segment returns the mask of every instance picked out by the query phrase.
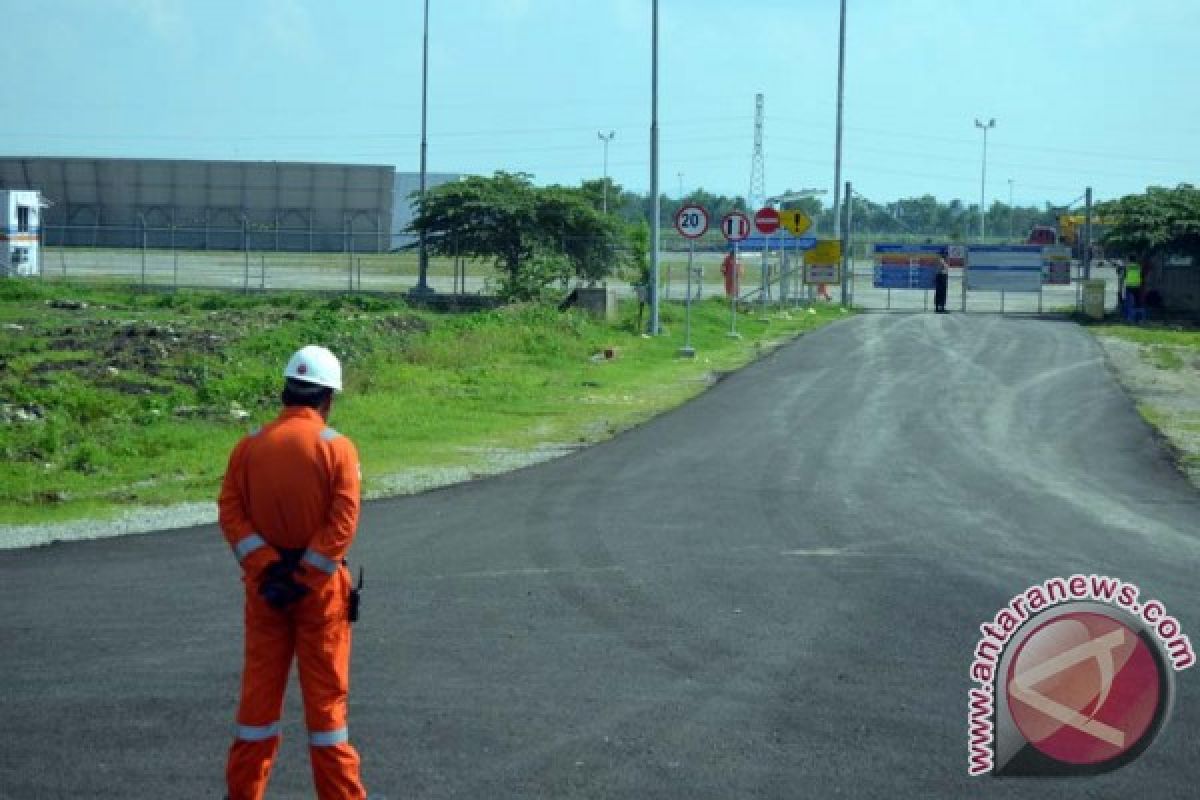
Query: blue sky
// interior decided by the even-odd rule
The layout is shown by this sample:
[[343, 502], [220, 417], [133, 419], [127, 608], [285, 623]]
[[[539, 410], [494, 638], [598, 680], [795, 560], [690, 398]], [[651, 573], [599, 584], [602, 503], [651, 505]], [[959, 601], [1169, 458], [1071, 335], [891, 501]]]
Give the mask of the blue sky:
[[[988, 140], [988, 199], [1008, 200], [1010, 178], [1017, 203], [1071, 202], [1090, 184], [1100, 199], [1143, 190], [1148, 184], [1200, 183], [1200, 61], [1194, 49], [1200, 2], [1186, 0], [848, 0], [844, 177], [876, 202], [925, 193], [979, 201], [982, 136], [972, 123], [976, 116], [998, 120]], [[1, 0], [5, 34], [0, 59], [8, 90], [1, 99], [0, 154], [343, 161], [418, 169], [420, 124], [421, 0]], [[527, 171], [540, 183], [574, 183], [602, 174], [600, 130], [617, 132], [609, 151], [611, 177], [631, 189], [649, 187], [650, 0], [431, 0], [429, 170], [455, 172]], [[765, 94], [765, 175], [768, 194], [789, 188], [832, 187], [838, 0], [660, 0], [660, 186], [671, 196], [698, 186], [726, 194], [745, 194], [749, 187], [755, 92]]]

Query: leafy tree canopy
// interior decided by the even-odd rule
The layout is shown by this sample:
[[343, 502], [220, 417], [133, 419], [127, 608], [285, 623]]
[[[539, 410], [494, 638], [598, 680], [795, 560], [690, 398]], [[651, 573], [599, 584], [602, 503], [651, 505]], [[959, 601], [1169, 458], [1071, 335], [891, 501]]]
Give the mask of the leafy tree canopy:
[[1167, 255], [1188, 255], [1200, 260], [1200, 190], [1189, 184], [1182, 184], [1175, 188], [1149, 187], [1145, 193], [1127, 196], [1097, 206], [1098, 214], [1113, 218], [1114, 222], [1102, 238], [1105, 248], [1119, 254], [1143, 258]]
[[424, 230], [431, 253], [446, 256], [459, 255], [492, 261], [502, 273], [506, 293], [524, 296], [534, 290], [529, 287], [574, 275], [589, 282], [603, 279], [618, 266], [619, 254], [625, 242], [623, 226], [616, 217], [603, 215], [593, 201], [594, 187], [535, 187], [529, 174], [500, 172], [489, 177], [472, 176], [428, 190], [423, 198], [416, 197], [417, 213], [409, 229], [416, 234]]

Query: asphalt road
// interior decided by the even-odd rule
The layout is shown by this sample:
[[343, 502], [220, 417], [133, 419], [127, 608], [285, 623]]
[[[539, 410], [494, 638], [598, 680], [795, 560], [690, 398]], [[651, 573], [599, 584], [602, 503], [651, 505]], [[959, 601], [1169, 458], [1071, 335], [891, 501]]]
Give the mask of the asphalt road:
[[[1071, 323], [989, 316], [883, 315], [860, 316], [821, 330], [721, 382], [699, 399], [611, 442], [508, 476], [367, 506], [352, 558], [367, 567], [368, 593], [356, 638], [351, 724], [370, 789], [389, 798], [683, 798], [1196, 797], [1200, 673], [1180, 673], [1174, 714], [1161, 738], [1139, 761], [1104, 777], [1051, 781], [967, 778], [966, 709], [968, 669], [979, 628], [1016, 593], [1051, 576], [1094, 571], [1136, 582], [1200, 638], [1200, 495], [1177, 474], [1110, 374], [1094, 341]], [[214, 528], [0, 553], [0, 796], [7, 798], [218, 798], [238, 682], [241, 621], [236, 567]], [[271, 798], [312, 797], [295, 686]]]

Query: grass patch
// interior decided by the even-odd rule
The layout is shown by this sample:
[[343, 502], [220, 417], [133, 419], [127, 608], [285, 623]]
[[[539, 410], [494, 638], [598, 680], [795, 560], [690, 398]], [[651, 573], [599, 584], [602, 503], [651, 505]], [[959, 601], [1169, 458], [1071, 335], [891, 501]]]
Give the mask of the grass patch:
[[1154, 345], [1142, 349], [1142, 356], [1160, 369], [1171, 370], [1181, 370], [1185, 364], [1184, 358], [1180, 355], [1174, 347], [1163, 345]]
[[1088, 326], [1095, 335], [1115, 337], [1147, 346], [1156, 345], [1188, 349], [1200, 352], [1200, 330], [1177, 326], [1158, 326], [1150, 324], [1138, 326], [1102, 324]]
[[[729, 306], [715, 297], [694, 305], [692, 337], [696, 360], [676, 357], [683, 340], [684, 308], [668, 302], [661, 309], [667, 335], [647, 339], [636, 330], [632, 302], [614, 324], [541, 306], [521, 306], [468, 314], [441, 314], [408, 308], [401, 299], [360, 295], [330, 296], [297, 293], [141, 292], [125, 287], [1, 280], [0, 289], [0, 363], [0, 523], [36, 523], [114, 513], [131, 507], [213, 499], [231, 447], [249, 428], [276, 415], [282, 365], [293, 350], [306, 343], [326, 344], [343, 358], [348, 389], [337, 401], [331, 422], [359, 444], [367, 489], [382, 485], [386, 476], [411, 468], [456, 465], [472, 467], [484, 448], [528, 448], [545, 443], [574, 443], [603, 439], [703, 391], [706, 375], [739, 367], [771, 345], [842, 316], [836, 308], [763, 319], [759, 310], [739, 315], [740, 340], [728, 339]], [[616, 348], [616, 359], [592, 359], [606, 348]]]
[[1162, 430], [1167, 422], [1167, 416], [1161, 411], [1154, 407], [1142, 402], [1138, 402], [1135, 407], [1139, 414], [1145, 421], [1158, 430]]

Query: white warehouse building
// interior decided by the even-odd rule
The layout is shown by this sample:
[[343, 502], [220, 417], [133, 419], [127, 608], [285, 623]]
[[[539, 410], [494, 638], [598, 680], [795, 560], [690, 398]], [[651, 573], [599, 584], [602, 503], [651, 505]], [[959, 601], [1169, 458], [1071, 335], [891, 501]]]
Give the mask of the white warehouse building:
[[[229, 161], [36, 157], [0, 157], [0, 190], [30, 190], [40, 192], [46, 204], [41, 221], [41, 242], [51, 246], [115, 247], [170, 247], [183, 249], [382, 252], [409, 244], [413, 238], [403, 231], [412, 218], [410, 193], [419, 186], [419, 174], [396, 172], [392, 166], [262, 161]], [[456, 174], [427, 175], [427, 187], [458, 179]]]

